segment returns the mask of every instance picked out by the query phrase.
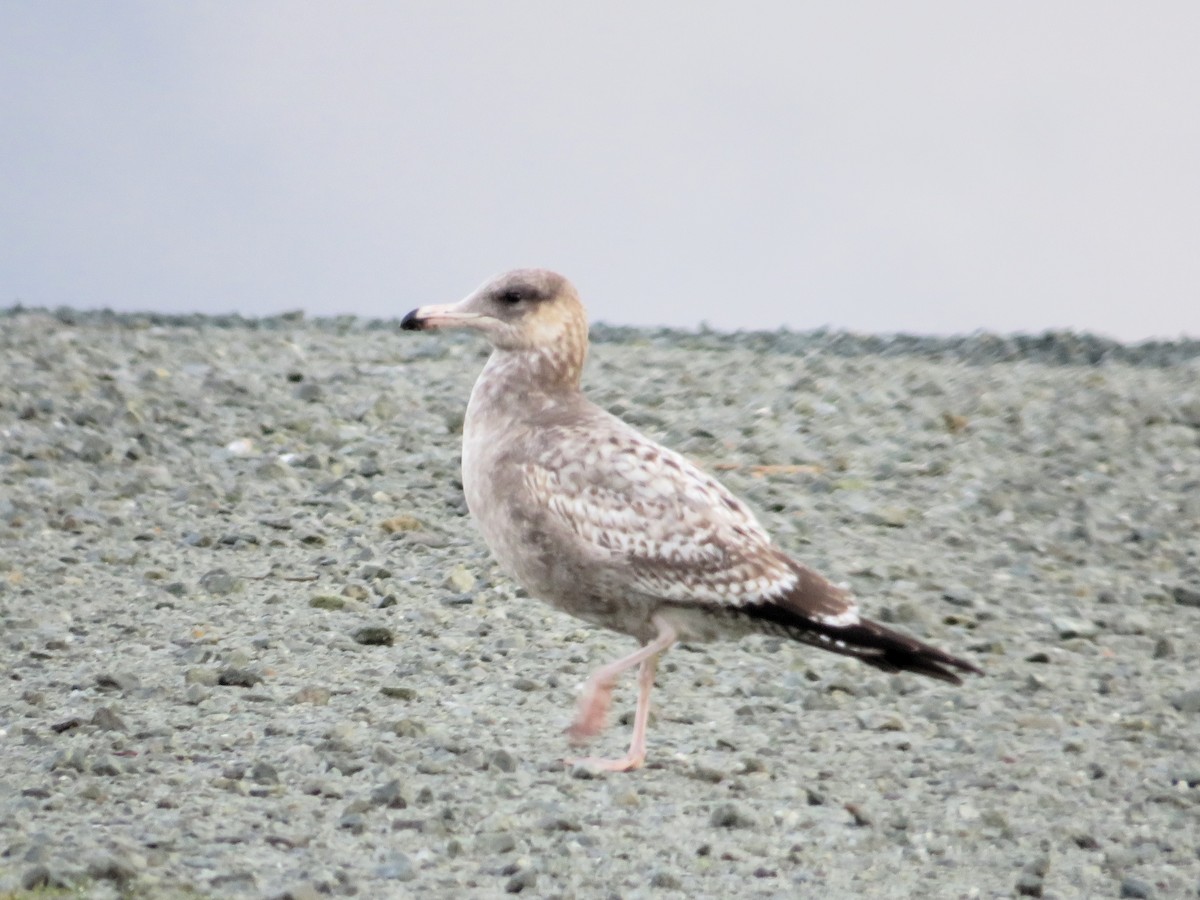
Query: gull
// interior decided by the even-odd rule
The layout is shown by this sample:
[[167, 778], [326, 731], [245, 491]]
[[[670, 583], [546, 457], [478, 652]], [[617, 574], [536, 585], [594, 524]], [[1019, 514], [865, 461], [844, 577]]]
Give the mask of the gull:
[[641, 645], [634, 653], [596, 670], [585, 683], [568, 737], [576, 744], [592, 739], [603, 730], [616, 681], [622, 673], [638, 665], [638, 695], [631, 745], [622, 758], [572, 760], [602, 770], [627, 771], [644, 765], [651, 693], [659, 657], [678, 641], [705, 642], [757, 633], [776, 635], [856, 659], [885, 672], [908, 671], [960, 685], [956, 671], [980, 673], [976, 665], [860, 616], [855, 596], [777, 548], [745, 503], [700, 468], [589, 401], [580, 388], [588, 343], [587, 314], [575, 289], [565, 277], [545, 269], [519, 269], [497, 276], [456, 304], [423, 306], [408, 313], [400, 323], [404, 330], [468, 329], [481, 333], [494, 348], [471, 392], [463, 425], [462, 482], [469, 510], [499, 565], [532, 595], [584, 621], [632, 636]]

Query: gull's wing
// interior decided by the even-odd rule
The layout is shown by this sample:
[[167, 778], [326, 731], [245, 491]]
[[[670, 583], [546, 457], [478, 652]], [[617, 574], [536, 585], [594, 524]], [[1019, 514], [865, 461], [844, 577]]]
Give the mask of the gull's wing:
[[523, 468], [527, 490], [542, 500], [550, 517], [602, 557], [610, 557], [614, 586], [675, 603], [740, 610], [752, 615], [762, 605], [780, 605], [793, 615], [830, 624], [848, 624], [858, 620], [852, 595], [789, 558], [776, 547], [746, 505], [716, 480], [673, 451], [655, 443], [617, 419], [604, 414], [602, 422], [588, 422], [586, 428], [571, 424], [545, 427]]

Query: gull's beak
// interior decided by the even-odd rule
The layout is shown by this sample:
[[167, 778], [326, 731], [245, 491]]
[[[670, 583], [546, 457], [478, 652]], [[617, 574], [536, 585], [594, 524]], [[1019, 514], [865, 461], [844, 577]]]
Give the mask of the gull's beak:
[[478, 313], [465, 311], [460, 308], [462, 304], [426, 305], [411, 311], [405, 315], [400, 324], [403, 330], [426, 330], [444, 328], [460, 327], [484, 317]]

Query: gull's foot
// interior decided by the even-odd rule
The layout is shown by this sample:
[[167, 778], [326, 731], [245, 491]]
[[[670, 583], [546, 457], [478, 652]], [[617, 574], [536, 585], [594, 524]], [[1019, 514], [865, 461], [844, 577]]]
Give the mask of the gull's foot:
[[575, 720], [565, 731], [570, 742], [575, 745], [586, 743], [600, 734], [606, 728], [608, 711], [611, 701], [612, 687], [587, 692], [581, 700]]
[[635, 755], [631, 754], [619, 759], [603, 759], [591, 757], [564, 759], [564, 764], [569, 768], [580, 767], [597, 771], [616, 772], [624, 772], [631, 771], [641, 768], [644, 762], [644, 754]]

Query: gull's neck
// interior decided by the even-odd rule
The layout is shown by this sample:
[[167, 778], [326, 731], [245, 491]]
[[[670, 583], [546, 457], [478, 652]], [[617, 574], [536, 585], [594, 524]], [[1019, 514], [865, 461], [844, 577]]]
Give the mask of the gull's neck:
[[532, 349], [494, 349], [473, 388], [468, 408], [468, 418], [479, 416], [490, 418], [521, 418], [552, 405], [581, 396], [580, 382], [583, 364], [583, 354], [567, 348], [552, 347]]
[[544, 393], [570, 393], [579, 391], [587, 345], [569, 341], [546, 347], [512, 349], [494, 348], [479, 379], [503, 385], [507, 390]]

